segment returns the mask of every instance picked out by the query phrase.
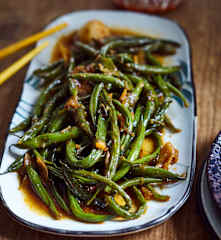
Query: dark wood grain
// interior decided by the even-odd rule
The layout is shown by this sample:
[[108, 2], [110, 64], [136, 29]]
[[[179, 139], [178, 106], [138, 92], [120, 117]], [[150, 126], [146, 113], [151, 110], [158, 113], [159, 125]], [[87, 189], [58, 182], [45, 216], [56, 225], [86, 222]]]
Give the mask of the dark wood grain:
[[[221, 21], [221, 0], [200, 0], [186, 1], [175, 11], [164, 15], [174, 20], [181, 24], [189, 36], [193, 51], [193, 66], [194, 76], [197, 92], [198, 122], [197, 166], [197, 174], [200, 167], [207, 156], [210, 144], [215, 137], [217, 133], [221, 128], [221, 52], [221, 29], [220, 25]], [[5, 1], [1, 0], [0, 5], [0, 47], [5, 46], [40, 30], [51, 20], [60, 15], [73, 11], [85, 9], [114, 9], [112, 2], [108, 0], [84, 0], [76, 1], [72, 0], [58, 1], [46, 0], [42, 1], [36, 0], [9, 0]], [[175, 240], [215, 239], [208, 231], [201, 218], [197, 206], [195, 187], [188, 201], [173, 217], [163, 224], [152, 229], [129, 236], [114, 238], [117, 239], [131, 240], [152, 239]], [[21, 90], [25, 73], [28, 68], [24, 68], [0, 88], [0, 128], [1, 132], [0, 141], [0, 151], [3, 152], [3, 146], [9, 122], [11, 118], [19, 97]], [[3, 207], [0, 204], [0, 240], [20, 239], [24, 240], [32, 238], [38, 240], [49, 239], [55, 239], [54, 236], [30, 230], [14, 222], [7, 214]], [[23, 55], [25, 51], [21, 51], [6, 59], [1, 61], [0, 70], [2, 70], [18, 58]], [[58, 239], [67, 239], [63, 237]]]

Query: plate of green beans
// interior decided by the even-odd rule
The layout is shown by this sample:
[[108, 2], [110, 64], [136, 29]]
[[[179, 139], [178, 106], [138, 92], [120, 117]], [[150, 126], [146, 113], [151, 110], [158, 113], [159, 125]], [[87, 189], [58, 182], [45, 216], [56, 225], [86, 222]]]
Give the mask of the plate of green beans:
[[[48, 38], [50, 46], [31, 62], [24, 83], [23, 91], [11, 122], [1, 163], [0, 188], [1, 198], [10, 215], [22, 224], [39, 231], [72, 236], [109, 236], [133, 233], [153, 227], [167, 220], [184, 204], [190, 193], [195, 171], [196, 121], [195, 91], [192, 77], [190, 49], [189, 42], [181, 27], [174, 22], [163, 18], [124, 11], [82, 11], [68, 14], [58, 18], [47, 26], [48, 28], [63, 22], [68, 22], [68, 28]], [[21, 190], [25, 181], [30, 186], [30, 194], [39, 200], [39, 206], [45, 205], [46, 214], [37, 214], [25, 200], [24, 194]]]

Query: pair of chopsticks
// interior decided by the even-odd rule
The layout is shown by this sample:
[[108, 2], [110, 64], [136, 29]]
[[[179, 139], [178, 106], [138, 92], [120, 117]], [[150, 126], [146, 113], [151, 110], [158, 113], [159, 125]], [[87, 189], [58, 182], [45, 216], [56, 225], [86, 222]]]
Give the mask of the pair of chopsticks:
[[[58, 31], [61, 30], [67, 26], [67, 23], [63, 23], [56, 26], [42, 32], [40, 32], [24, 39], [16, 43], [2, 49], [0, 49], [0, 59], [12, 54], [17, 51], [31, 44], [36, 42], [41, 39]], [[9, 78], [24, 66], [32, 59], [44, 49], [48, 46], [49, 42], [50, 41], [46, 41], [41, 44], [26, 54], [21, 58], [6, 69], [2, 72], [0, 74], [0, 85], [2, 84]]]

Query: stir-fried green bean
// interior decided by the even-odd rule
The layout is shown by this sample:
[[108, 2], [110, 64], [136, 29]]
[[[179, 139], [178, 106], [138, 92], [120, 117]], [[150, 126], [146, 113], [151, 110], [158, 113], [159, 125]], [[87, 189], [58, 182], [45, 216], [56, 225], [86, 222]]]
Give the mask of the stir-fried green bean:
[[117, 87], [122, 88], [124, 87], [124, 82], [120, 80], [120, 79], [106, 74], [90, 73], [78, 73], [70, 75], [74, 78], [82, 80], [88, 80], [94, 82], [99, 82], [108, 83], [112, 84]]
[[28, 118], [24, 120], [20, 123], [11, 129], [10, 128], [9, 133], [15, 133], [20, 131], [24, 131], [28, 129], [30, 127], [32, 118], [30, 115]]
[[43, 185], [39, 176], [37, 172], [29, 165], [26, 168], [27, 173], [30, 181], [36, 193], [39, 197], [49, 208], [51, 212], [56, 219], [58, 219], [60, 218], [60, 214], [56, 208], [56, 207], [52, 199], [46, 189]]
[[16, 146], [20, 148], [32, 148], [30, 149], [37, 148], [44, 148], [50, 145], [66, 141], [73, 138], [77, 138], [79, 135], [81, 131], [76, 127], [72, 127], [72, 128], [63, 129], [62, 131], [58, 132], [51, 133], [47, 133], [40, 135], [39, 135], [36, 137], [31, 138], [20, 143], [19, 141], [18, 144]]
[[156, 158], [160, 152], [161, 146], [162, 146], [161, 135], [160, 135], [156, 133], [153, 134], [156, 140], [156, 145], [155, 150], [154, 152], [143, 157], [134, 161], [133, 164], [141, 164], [145, 163], [146, 164], [150, 162], [151, 160]]
[[133, 172], [135, 175], [136, 176], [143, 176], [157, 178], [164, 179], [179, 180], [183, 180], [186, 178], [181, 176], [180, 176], [177, 174], [171, 172], [165, 169], [157, 167], [153, 167], [144, 165], [142, 166], [138, 166], [133, 168]]
[[178, 72], [180, 69], [180, 67], [179, 66], [165, 67], [160, 66], [144, 65], [133, 63], [127, 63], [126, 66], [128, 69], [132, 69], [139, 72], [149, 74], [160, 74], [164, 75], [165, 74], [169, 74], [174, 72]]
[[[176, 95], [187, 107], [188, 103], [181, 91], [182, 87], [181, 81], [173, 81], [174, 76], [179, 77], [180, 66], [164, 66], [158, 59], [158, 55], [163, 56], [175, 53], [180, 44], [172, 40], [152, 38], [145, 36], [128, 36], [113, 34], [111, 29], [98, 34], [98, 36], [112, 34], [99, 40], [96, 34], [105, 26], [94, 27], [92, 22], [92, 30], [89, 25], [81, 32], [76, 32], [63, 48], [58, 48], [54, 58], [62, 56], [65, 58], [34, 71], [34, 74], [40, 78], [43, 88], [37, 100], [29, 117], [9, 131], [13, 133], [24, 130], [24, 134], [13, 147], [28, 150], [24, 156], [16, 156], [16, 160], [2, 173], [17, 172], [22, 176], [28, 176], [29, 182], [36, 194], [49, 209], [56, 219], [60, 217], [60, 211], [81, 221], [93, 223], [99, 223], [119, 216], [127, 220], [137, 218], [143, 214], [146, 208], [145, 191], [147, 191], [151, 199], [159, 201], [168, 201], [170, 197], [159, 194], [154, 187], [158, 185], [171, 184], [185, 179], [185, 172], [180, 175], [164, 168], [175, 163], [178, 155], [176, 149], [166, 151], [169, 144], [163, 142], [163, 130], [167, 127], [172, 133], [179, 132], [166, 113], [172, 102], [172, 96]], [[134, 212], [134, 205], [138, 206]], [[83, 32], [88, 37], [82, 36]]]
[[125, 47], [132, 47], [142, 45], [149, 43], [150, 43], [154, 40], [149, 39], [145, 37], [143, 38], [137, 38], [130, 40], [120, 40], [112, 41], [108, 43], [101, 48], [100, 53], [105, 56], [108, 53], [109, 49], [113, 49]]
[[8, 165], [10, 166], [6, 169], [6, 171], [2, 173], [1, 174], [11, 173], [9, 172], [15, 172], [19, 171], [22, 167], [24, 162], [24, 157], [23, 155], [18, 157], [17, 158], [12, 164]]
[[96, 112], [97, 110], [99, 97], [103, 87], [104, 87], [104, 84], [101, 82], [102, 83], [98, 84], [95, 86], [91, 95], [89, 107], [90, 112], [92, 121], [95, 126], [96, 120]]
[[111, 153], [110, 162], [108, 166], [107, 173], [108, 178], [112, 179], [116, 171], [118, 165], [120, 154], [120, 132], [118, 124], [117, 115], [116, 109], [115, 108], [112, 102], [112, 100], [109, 96], [106, 91], [102, 91], [104, 92], [104, 96], [109, 105], [110, 109], [110, 113], [111, 131], [112, 148]]
[[77, 200], [69, 191], [68, 193], [68, 197], [70, 205], [71, 210], [74, 216], [80, 220], [82, 221], [95, 223], [100, 222], [107, 221], [105, 220], [111, 219], [112, 216], [108, 215], [96, 214], [92, 213], [88, 213], [84, 212]]
[[97, 50], [93, 48], [93, 47], [83, 43], [79, 41], [77, 41], [76, 40], [75, 45], [78, 47], [89, 56], [92, 57], [96, 57], [97, 53], [98, 54]]
[[70, 140], [66, 145], [66, 152], [67, 160], [70, 166], [85, 168], [89, 168], [93, 166], [95, 164], [101, 159], [103, 151], [102, 150], [94, 149], [91, 152], [88, 156], [82, 159], [77, 159], [76, 154], [76, 144], [73, 142], [75, 141]]
[[60, 208], [66, 212], [68, 214], [70, 214], [70, 211], [66, 203], [59, 193], [58, 192], [55, 185], [53, 181], [51, 179], [50, 184], [49, 186], [52, 193], [56, 201]]
[[159, 201], [164, 201], [162, 202], [167, 201], [171, 198], [167, 195], [163, 195], [157, 192], [154, 187], [150, 184], [146, 184], [148, 185], [146, 186], [148, 190], [152, 193], [153, 197], [154, 200]]

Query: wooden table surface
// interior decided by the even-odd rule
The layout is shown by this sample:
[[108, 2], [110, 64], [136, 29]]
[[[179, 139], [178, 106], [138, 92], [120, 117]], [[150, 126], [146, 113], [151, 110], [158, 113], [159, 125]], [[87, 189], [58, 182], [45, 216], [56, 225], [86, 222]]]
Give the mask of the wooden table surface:
[[[184, 2], [176, 11], [163, 15], [178, 22], [183, 26], [190, 38], [193, 52], [193, 64], [194, 78], [197, 92], [198, 126], [197, 161], [197, 173], [203, 162], [207, 156], [211, 142], [221, 128], [221, 29], [220, 25], [221, 21], [221, 0], [184, 0]], [[42, 1], [36, 0], [8, 0], [6, 1], [0, 0], [0, 48], [14, 42], [40, 30], [54, 18], [65, 13], [85, 9], [116, 9], [110, 0], [82, 0], [78, 1], [70, 0], [60, 1], [46, 0]], [[116, 239], [135, 240], [151, 239], [176, 240], [214, 239], [213, 235], [207, 231], [207, 227], [200, 216], [197, 206], [195, 187], [189, 199], [183, 207], [171, 218], [166, 222], [152, 229], [139, 233], [128, 236], [113, 238]], [[27, 68], [24, 68], [6, 83], [0, 87], [0, 151], [3, 152], [3, 145], [6, 135], [8, 126], [19, 97]], [[38, 240], [48, 239], [48, 240], [57, 238], [55, 236], [30, 230], [13, 221], [7, 214], [4, 208], [0, 204], [0, 240], [20, 239], [24, 240], [32, 238]], [[7, 66], [23, 55], [27, 49], [7, 58], [1, 61], [0, 70], [2, 70]], [[67, 238], [61, 237], [57, 239], [65, 239]]]

